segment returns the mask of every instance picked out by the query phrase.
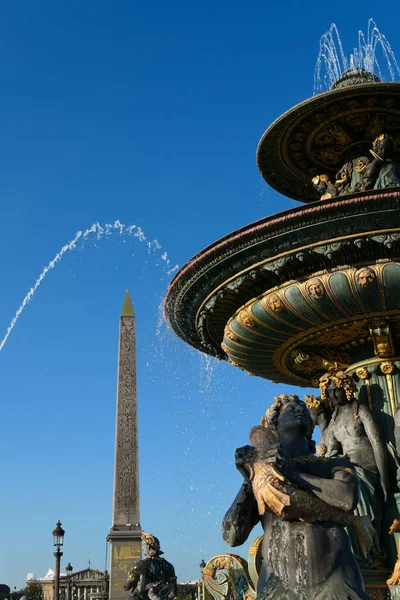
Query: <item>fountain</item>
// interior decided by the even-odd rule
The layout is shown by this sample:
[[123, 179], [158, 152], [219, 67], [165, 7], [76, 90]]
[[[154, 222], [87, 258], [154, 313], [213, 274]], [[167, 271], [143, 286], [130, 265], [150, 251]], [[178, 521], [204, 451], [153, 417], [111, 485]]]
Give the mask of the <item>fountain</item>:
[[[327, 446], [319, 452], [325, 457], [346, 453], [347, 438], [339, 428], [346, 425], [347, 408], [360, 436], [366, 438], [382, 468], [376, 474], [378, 483], [370, 488], [383, 505], [373, 524], [377, 533], [376, 552], [364, 561], [358, 557], [367, 593], [376, 600], [387, 597], [387, 583], [396, 563], [396, 526], [389, 530], [394, 519], [399, 519], [400, 496], [395, 475], [400, 464], [399, 448], [400, 362], [400, 110], [400, 83], [383, 81], [374, 52], [380, 43], [394, 77], [400, 70], [387, 40], [370, 20], [368, 35], [359, 34], [359, 47], [347, 62], [339, 39], [339, 51], [332, 48], [336, 27], [322, 40], [316, 80], [320, 85], [322, 63], [327, 64], [330, 88], [287, 111], [266, 130], [257, 147], [257, 166], [265, 181], [282, 194], [304, 203], [300, 206], [247, 225], [206, 247], [181, 268], [170, 284], [165, 301], [165, 312], [169, 325], [179, 337], [202, 352], [232, 364], [248, 373], [268, 380], [303, 387], [321, 387], [321, 397], [307, 399], [312, 414], [319, 407], [329, 414], [326, 422]], [[210, 579], [206, 585], [216, 598], [226, 597], [229, 587], [226, 579], [215, 577], [216, 571], [238, 561], [234, 558], [219, 561], [217, 556], [204, 571]], [[398, 577], [390, 578], [392, 597], [399, 597]], [[254, 581], [247, 571], [240, 581]], [[382, 478], [387, 468], [387, 488]], [[354, 460], [355, 469], [360, 469], [360, 461]]]

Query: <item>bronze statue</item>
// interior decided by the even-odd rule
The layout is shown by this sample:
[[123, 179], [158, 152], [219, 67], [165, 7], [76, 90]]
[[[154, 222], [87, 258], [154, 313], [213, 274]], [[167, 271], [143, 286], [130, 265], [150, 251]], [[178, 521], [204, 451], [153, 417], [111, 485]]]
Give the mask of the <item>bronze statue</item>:
[[339, 195], [343, 195], [368, 188], [365, 187], [365, 173], [370, 162], [369, 158], [365, 156], [360, 156], [348, 162], [346, 162], [336, 174], [336, 178], [335, 185], [339, 191]]
[[[316, 496], [310, 491], [292, 484], [290, 480], [286, 480], [279, 468], [268, 460], [271, 449], [275, 447], [279, 440], [276, 430], [270, 428], [264, 416], [260, 425], [253, 427], [250, 433], [250, 441], [255, 450], [253, 460], [245, 466], [249, 472], [253, 493], [256, 499], [259, 514], [263, 515], [267, 510], [279, 517], [292, 520], [299, 519], [305, 522], [312, 523], [320, 521], [330, 521], [340, 525], [353, 527], [364, 557], [366, 558], [372, 542], [363, 519], [341, 509], [330, 505]], [[285, 471], [291, 479], [295, 476], [291, 471], [290, 456], [285, 452]], [[284, 395], [275, 399], [276, 402], [287, 401], [288, 396]]]
[[394, 142], [390, 135], [383, 133], [374, 140], [372, 149], [369, 150], [373, 157], [372, 161], [366, 156], [359, 156], [345, 163], [336, 174], [334, 184], [330, 180], [329, 175], [325, 174], [319, 175], [313, 178], [312, 182], [317, 191], [321, 194], [320, 198], [321, 200], [365, 190], [400, 186], [400, 165], [394, 161], [395, 147]]
[[374, 158], [364, 174], [371, 188], [378, 189], [400, 186], [400, 165], [394, 162], [394, 142], [390, 135], [384, 133], [377, 137], [373, 143], [373, 147], [370, 151]]
[[318, 175], [312, 178], [312, 182], [316, 190], [321, 194], [320, 199], [321, 200], [329, 199], [338, 196], [338, 190], [335, 185], [331, 183], [328, 174], [321, 174], [323, 175]]
[[[245, 478], [242, 487], [224, 518], [222, 526], [223, 538], [230, 546], [238, 546], [245, 542], [254, 526], [260, 521], [264, 530], [262, 549], [263, 561], [258, 583], [258, 600], [310, 600], [316, 598], [322, 600], [367, 599], [358, 566], [350, 547], [349, 539], [343, 526], [334, 521], [336, 511], [340, 510], [344, 519], [353, 511], [359, 500], [359, 481], [350, 462], [346, 457], [327, 459], [311, 455], [313, 423], [306, 405], [296, 395], [284, 395], [275, 399], [273, 406], [268, 410], [264, 424], [268, 426], [268, 444], [255, 439], [263, 433], [257, 428], [252, 437], [258, 448], [247, 446], [236, 450], [236, 465]], [[254, 474], [260, 469], [260, 451], [263, 463], [275, 469], [267, 477], [268, 488], [265, 496], [267, 509], [262, 515], [263, 503]], [[280, 517], [276, 508], [282, 501], [282, 484], [287, 489], [297, 486], [297, 494], [289, 494], [291, 500]], [[306, 491], [311, 505], [318, 501], [318, 519], [314, 522], [304, 522], [314, 519], [306, 506], [301, 506]], [[253, 472], [253, 485], [249, 476]]]
[[[382, 500], [386, 501], [389, 490], [388, 459], [386, 447], [378, 427], [375, 422], [371, 412], [367, 406], [358, 404], [355, 396], [356, 386], [352, 379], [343, 371], [338, 371], [334, 373], [327, 373], [320, 378], [321, 401], [327, 403], [332, 411], [332, 417], [328, 426], [324, 428], [321, 441], [327, 448], [326, 457], [330, 458], [342, 455], [347, 457], [354, 466], [360, 480], [360, 501], [356, 510], [356, 514], [369, 517], [377, 534], [374, 545], [374, 554], [380, 554], [379, 538], [381, 529], [382, 513], [383, 509]], [[358, 554], [357, 545], [353, 543], [353, 550]]]
[[146, 558], [137, 562], [132, 568], [124, 585], [124, 589], [130, 592], [129, 598], [132, 600], [175, 600], [177, 593], [177, 581], [173, 565], [160, 556], [164, 553], [160, 550], [160, 542], [155, 536], [142, 532], [142, 553]]

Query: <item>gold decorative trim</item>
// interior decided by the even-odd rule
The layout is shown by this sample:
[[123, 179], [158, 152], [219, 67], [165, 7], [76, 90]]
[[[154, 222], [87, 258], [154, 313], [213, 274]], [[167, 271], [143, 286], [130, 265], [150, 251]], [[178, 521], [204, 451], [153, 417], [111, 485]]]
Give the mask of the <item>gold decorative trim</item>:
[[[290, 352], [296, 349], [297, 345], [307, 346], [307, 340], [313, 337], [316, 333], [325, 332], [328, 334], [333, 330], [339, 328], [340, 326], [349, 324], [349, 319], [342, 318], [330, 323], [326, 323], [314, 328], [311, 328], [283, 342], [274, 354], [274, 367], [279, 371], [283, 370], [284, 373], [293, 377], [293, 373], [286, 368], [284, 364]], [[353, 318], [350, 324], [354, 325], [359, 323], [365, 325], [368, 329], [368, 320], [378, 316], [378, 317], [382, 317], [382, 312], [372, 313], [368, 315], [361, 315], [357, 318]], [[393, 311], [387, 311], [386, 316], [391, 314], [395, 315], [399, 315], [399, 310], [393, 308]], [[363, 362], [359, 364], [362, 366]]]
[[[387, 311], [384, 316], [380, 310], [369, 314], [364, 306], [360, 315], [346, 318], [341, 318], [335, 321], [317, 325], [306, 330], [302, 329], [299, 333], [292, 336], [288, 333], [285, 334], [287, 338], [284, 342], [279, 344], [279, 355], [286, 360], [288, 344], [293, 349], [301, 343], [302, 347], [307, 344], [307, 340], [311, 340], [314, 335], [325, 330], [328, 333], [344, 324], [353, 329], [361, 322], [367, 329], [361, 338], [360, 343], [365, 343], [370, 340], [369, 324], [368, 321], [377, 318], [381, 319], [385, 316], [395, 315], [399, 315], [399, 309], [394, 309]], [[358, 264], [353, 267], [344, 266], [335, 270], [335, 272], [342, 272], [346, 275], [350, 286], [354, 289], [355, 284], [353, 279], [353, 287], [351, 283], [358, 266]], [[227, 325], [230, 325], [240, 311], [258, 301], [263, 305], [262, 298], [272, 292], [271, 289], [260, 298], [250, 300], [233, 315], [229, 320]], [[318, 275], [325, 283], [334, 273], [318, 272], [311, 275], [308, 279]], [[270, 325], [257, 319], [264, 331], [268, 332]], [[259, 331], [255, 332], [251, 333], [257, 337], [263, 337], [270, 338], [272, 335], [265, 335]], [[355, 344], [356, 335], [353, 340], [349, 340], [348, 345], [343, 341], [342, 346], [349, 348], [351, 344]], [[293, 281], [285, 283], [281, 287], [282, 289], [294, 285], [299, 286]], [[281, 372], [282, 364], [277, 363], [275, 357], [273, 366]], [[283, 372], [293, 378], [293, 373], [284, 369]], [[293, 330], [293, 326], [285, 322]], [[339, 307], [336, 301], [335, 306]], [[299, 318], [303, 318], [300, 314]]]
[[[362, 361], [353, 364], [346, 369], [346, 372], [349, 373], [361, 367], [370, 365], [375, 364], [381, 364], [383, 359], [379, 358], [374, 358], [372, 359], [366, 359]], [[392, 357], [391, 359], [390, 357], [390, 362], [395, 362], [400, 361], [400, 357]]]
[[[231, 358], [238, 361], [250, 372], [253, 364], [258, 375], [270, 377], [272, 370], [305, 383], [310, 383], [290, 366], [285, 366], [291, 351], [304, 351], [308, 354], [318, 353], [318, 346], [325, 345], [345, 352], [352, 347], [374, 342], [376, 353], [382, 336], [387, 335], [386, 329], [390, 326], [390, 318], [394, 316], [397, 323], [400, 315], [400, 310], [396, 308], [389, 311], [381, 311], [369, 312], [361, 297], [356, 278], [364, 268], [373, 278], [370, 283], [380, 282], [380, 278], [387, 263], [371, 264], [371, 260], [352, 266], [344, 265], [330, 271], [324, 270], [311, 274], [300, 281], [289, 281], [270, 289], [245, 303], [228, 321], [224, 331], [235, 331], [236, 341], [223, 347]], [[310, 290], [305, 286], [314, 279], [325, 292], [340, 314], [344, 312], [331, 287], [331, 278], [337, 273], [343, 273], [358, 307], [359, 314], [339, 318], [335, 321], [316, 323], [317, 319], [328, 318], [324, 311], [319, 309], [309, 295]], [[268, 299], [275, 293], [279, 300], [292, 315], [304, 323], [303, 327], [287, 322], [280, 311], [279, 316], [268, 304]], [[297, 289], [303, 300], [314, 314], [303, 315], [287, 300], [286, 291], [291, 287]], [[266, 320], [268, 316], [287, 327], [286, 331], [274, 329]], [[235, 321], [243, 326], [243, 333], [251, 333], [251, 339], [238, 332], [232, 326]], [[257, 316], [251, 311], [256, 302], [266, 315]], [[275, 350], [267, 359], [268, 364], [263, 368], [266, 358], [262, 355], [263, 349]], [[371, 408], [371, 387], [366, 383], [368, 402]], [[380, 354], [380, 360], [390, 357], [390, 353], [382, 350]], [[252, 326], [246, 327], [243, 321], [249, 322], [246, 315], [251, 315]], [[383, 306], [379, 287], [379, 306]], [[392, 260], [389, 264], [399, 264], [400, 260]], [[351, 369], [348, 362], [342, 367]], [[256, 322], [259, 326], [257, 330], [253, 328]], [[312, 325], [307, 330], [306, 324]], [[320, 290], [317, 296], [322, 297]], [[278, 339], [274, 333], [279, 335]]]

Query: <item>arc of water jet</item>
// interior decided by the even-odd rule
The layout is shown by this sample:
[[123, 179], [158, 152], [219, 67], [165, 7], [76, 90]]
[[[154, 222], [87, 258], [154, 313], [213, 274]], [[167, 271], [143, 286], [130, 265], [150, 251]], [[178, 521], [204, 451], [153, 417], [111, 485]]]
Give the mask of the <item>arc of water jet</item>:
[[[127, 226], [117, 220], [112, 224], [106, 223], [104, 228], [97, 222], [83, 232], [79, 230], [73, 239], [62, 247], [56, 255], [44, 268], [34, 284], [27, 293], [9, 325], [3, 338], [0, 343], [0, 353], [5, 345], [22, 312], [33, 297], [35, 293], [50, 270], [51, 270], [59, 263], [66, 252], [74, 250], [80, 238], [84, 244], [90, 234], [96, 234], [96, 238], [100, 240], [104, 234], [106, 236], [110, 235], [113, 231], [118, 230], [120, 235], [126, 234], [136, 236], [140, 242], [146, 242], [149, 253], [151, 250], [158, 251], [162, 248], [156, 239], [152, 242], [148, 241], [143, 231], [139, 226], [133, 225]], [[166, 268], [170, 267], [171, 264], [166, 252], [162, 252], [161, 259], [165, 262]], [[166, 271], [169, 276], [178, 269], [178, 265]]]

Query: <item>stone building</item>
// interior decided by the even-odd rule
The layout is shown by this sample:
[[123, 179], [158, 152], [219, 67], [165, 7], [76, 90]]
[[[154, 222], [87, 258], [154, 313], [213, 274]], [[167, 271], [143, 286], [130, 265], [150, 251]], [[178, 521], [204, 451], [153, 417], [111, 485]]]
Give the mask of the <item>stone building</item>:
[[[60, 577], [60, 596], [59, 600], [103, 600], [106, 596], [106, 591], [108, 583], [108, 574], [105, 578], [105, 573], [95, 569], [88, 568], [75, 572], [68, 576], [65, 571], [61, 570]], [[35, 574], [28, 574], [27, 583], [37, 582], [42, 585], [43, 593], [43, 600], [54, 600], [54, 571], [50, 568], [45, 576], [40, 578], [36, 578]]]

